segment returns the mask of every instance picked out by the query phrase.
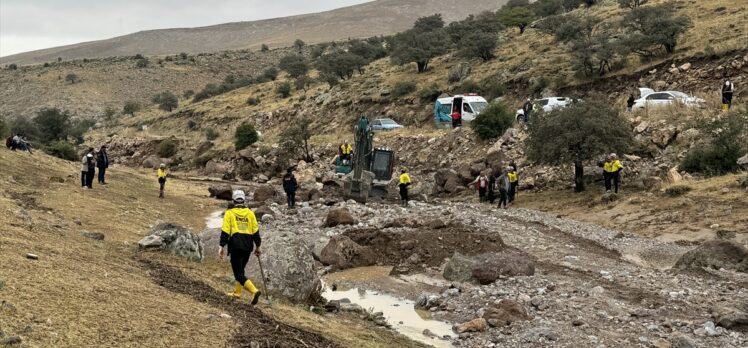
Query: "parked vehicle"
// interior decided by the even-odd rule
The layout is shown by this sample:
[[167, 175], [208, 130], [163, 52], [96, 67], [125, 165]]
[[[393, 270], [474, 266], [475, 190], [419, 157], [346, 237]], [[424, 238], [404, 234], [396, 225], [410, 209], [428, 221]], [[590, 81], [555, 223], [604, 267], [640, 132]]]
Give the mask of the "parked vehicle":
[[448, 124], [452, 122], [451, 114], [458, 110], [462, 116], [462, 122], [470, 122], [476, 118], [480, 113], [488, 107], [488, 102], [482, 97], [477, 94], [471, 93], [472, 94], [456, 95], [452, 97], [441, 98], [436, 101], [434, 115], [437, 126]]
[[639, 88], [641, 97], [635, 101], [632, 110], [655, 107], [669, 106], [677, 103], [689, 107], [697, 107], [702, 106], [705, 100], [677, 91], [666, 91], [656, 92], [652, 89], [648, 88]]
[[[540, 106], [544, 112], [548, 112], [556, 108], [561, 108], [569, 106], [573, 102], [573, 98], [561, 97], [548, 97], [534, 100], [532, 104], [536, 104]], [[524, 110], [521, 108], [516, 111], [516, 119], [520, 122], [524, 120]]]
[[389, 118], [379, 118], [372, 121], [371, 126], [371, 130], [375, 132], [378, 131], [384, 131], [397, 129], [404, 128], [404, 127], [393, 120]]

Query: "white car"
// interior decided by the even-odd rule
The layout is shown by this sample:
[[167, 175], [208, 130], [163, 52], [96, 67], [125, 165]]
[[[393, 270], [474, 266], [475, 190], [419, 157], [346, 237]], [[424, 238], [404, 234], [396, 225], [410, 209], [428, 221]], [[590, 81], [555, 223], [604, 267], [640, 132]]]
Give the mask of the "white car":
[[699, 107], [705, 102], [703, 99], [695, 97], [679, 91], [666, 91], [656, 92], [649, 88], [639, 88], [641, 96], [639, 99], [635, 100], [634, 104], [631, 108], [634, 110], [646, 108], [667, 106], [676, 103], [690, 107]]
[[[537, 104], [542, 107], [544, 112], [548, 112], [556, 108], [561, 108], [569, 106], [573, 102], [572, 98], [562, 97], [549, 97], [538, 99], [533, 101], [533, 104]], [[521, 108], [516, 111], [516, 119], [521, 122], [524, 118], [524, 110]]]

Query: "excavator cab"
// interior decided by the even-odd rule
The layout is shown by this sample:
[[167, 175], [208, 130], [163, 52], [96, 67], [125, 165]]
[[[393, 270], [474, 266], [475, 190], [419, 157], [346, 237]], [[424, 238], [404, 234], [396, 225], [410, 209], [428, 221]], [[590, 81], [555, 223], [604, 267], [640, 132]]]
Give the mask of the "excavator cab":
[[386, 196], [386, 188], [391, 180], [395, 157], [394, 151], [389, 149], [379, 148], [375, 149], [373, 146], [373, 135], [367, 118], [363, 115], [358, 122], [355, 131], [355, 143], [352, 170], [346, 177], [344, 188], [346, 199], [353, 199], [361, 203], [366, 203], [370, 194], [382, 197]]

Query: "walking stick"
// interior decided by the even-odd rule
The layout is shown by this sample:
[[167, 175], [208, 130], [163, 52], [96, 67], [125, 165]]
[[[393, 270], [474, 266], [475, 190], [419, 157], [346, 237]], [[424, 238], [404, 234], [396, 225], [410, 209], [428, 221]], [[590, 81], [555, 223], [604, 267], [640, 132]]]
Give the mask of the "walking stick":
[[269, 291], [267, 286], [263, 268], [261, 260], [259, 255], [256, 255], [260, 269], [263, 283], [263, 285], [265, 292], [265, 296], [269, 306], [273, 306], [269, 298]]

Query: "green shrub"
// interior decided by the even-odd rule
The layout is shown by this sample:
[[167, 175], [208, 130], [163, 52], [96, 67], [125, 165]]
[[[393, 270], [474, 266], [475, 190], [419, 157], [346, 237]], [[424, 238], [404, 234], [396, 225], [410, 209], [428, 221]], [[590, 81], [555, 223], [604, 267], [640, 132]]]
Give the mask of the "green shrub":
[[472, 121], [471, 125], [480, 139], [485, 140], [494, 139], [502, 136], [514, 123], [514, 113], [502, 103], [492, 103]]
[[38, 130], [39, 134], [39, 139], [45, 143], [49, 143], [60, 140], [66, 140], [70, 132], [72, 126], [69, 113], [56, 108], [47, 108], [39, 111], [33, 119], [33, 122]]
[[195, 94], [194, 90], [192, 90], [190, 89], [183, 92], [183, 98], [186, 99], [190, 99]]
[[288, 82], [284, 82], [280, 84], [276, 87], [276, 92], [280, 97], [284, 98], [288, 98], [291, 94], [291, 86]]
[[261, 101], [262, 100], [258, 97], [249, 97], [247, 101], [247, 104], [253, 106], [259, 105]]
[[140, 107], [139, 103], [132, 101], [126, 101], [123, 107], [123, 114], [133, 115], [137, 112], [140, 111]]
[[275, 81], [277, 78], [278, 74], [278, 70], [275, 68], [272, 67], [265, 70], [262, 75], [263, 78], [270, 81]]
[[693, 189], [689, 186], [685, 185], [675, 185], [669, 187], [665, 189], [665, 192], [668, 196], [673, 197], [677, 197], [685, 194], [691, 191]]
[[266, 44], [262, 44], [261, 47], [261, 52], [266, 52], [270, 50], [268, 45]]
[[187, 125], [188, 129], [192, 130], [196, 130], [198, 127], [198, 125], [196, 121], [192, 120], [188, 120]]
[[414, 82], [408, 81], [398, 82], [393, 86], [391, 93], [393, 97], [402, 97], [411, 94], [417, 90], [417, 86]]
[[693, 147], [686, 155], [680, 165], [680, 169], [690, 173], [701, 173], [709, 175], [722, 175], [739, 170], [738, 160], [748, 148], [748, 141], [745, 140], [748, 132], [748, 113], [744, 112], [730, 112], [725, 116], [709, 123], [704, 127], [711, 136], [708, 143]]
[[223, 83], [219, 85], [213, 84], [207, 84], [204, 89], [194, 95], [193, 102], [198, 102], [224, 93], [254, 84], [256, 80], [247, 76], [243, 76], [227, 75]]
[[78, 161], [78, 155], [73, 145], [69, 142], [60, 140], [52, 143], [45, 147], [44, 150], [47, 154], [66, 160], [71, 161]]
[[417, 92], [418, 96], [422, 101], [427, 102], [435, 102], [437, 98], [441, 95], [442, 91], [437, 84], [431, 84], [431, 85], [424, 87]]
[[213, 128], [207, 128], [205, 131], [205, 135], [207, 140], [211, 141], [217, 139], [219, 136], [220, 135], [218, 131], [217, 131]]
[[18, 67], [17, 64], [13, 63], [11, 65], [10, 63], [7, 67], [8, 70], [17, 70]]
[[163, 140], [159, 146], [158, 153], [161, 158], [171, 158], [176, 154], [178, 149], [178, 145], [176, 141], [171, 139]]
[[10, 130], [8, 124], [4, 117], [0, 117], [0, 139], [5, 140], [5, 138], [9, 136]]
[[299, 55], [292, 54], [282, 58], [279, 63], [280, 70], [286, 71], [291, 78], [297, 78], [307, 74], [309, 70], [309, 66], [305, 58]]
[[166, 111], [170, 112], [174, 109], [178, 107], [178, 99], [172, 92], [166, 91], [156, 95], [151, 99], [154, 103], [158, 104], [160, 109]]
[[[236, 129], [235, 136], [235, 147], [237, 151], [244, 149], [251, 145], [255, 143], [259, 140], [259, 136], [253, 125], [248, 123], [244, 123]], [[290, 90], [290, 84], [289, 87]]]
[[140, 58], [142, 59], [137, 59], [136, 63], [136, 67], [139, 68], [146, 68], [148, 67], [150, 62], [149, 61], [147, 58]]

